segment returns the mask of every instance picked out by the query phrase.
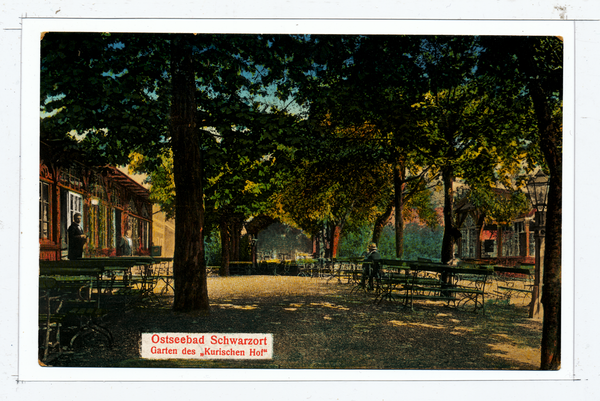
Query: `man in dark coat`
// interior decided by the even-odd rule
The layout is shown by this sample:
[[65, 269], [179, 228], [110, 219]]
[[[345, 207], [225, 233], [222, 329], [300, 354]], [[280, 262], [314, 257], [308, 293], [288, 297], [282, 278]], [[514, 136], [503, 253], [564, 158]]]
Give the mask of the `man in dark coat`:
[[75, 213], [73, 217], [73, 221], [67, 231], [68, 233], [68, 256], [69, 260], [74, 260], [82, 258], [83, 252], [83, 247], [87, 240], [87, 236], [85, 235], [83, 230], [80, 225], [82, 218], [81, 213]]
[[132, 250], [133, 246], [131, 236], [131, 229], [127, 229], [125, 234], [122, 238], [121, 236], [118, 247], [119, 255], [122, 256], [131, 256], [132, 254]]
[[368, 284], [368, 289], [371, 290], [373, 289], [373, 278], [379, 275], [379, 262], [381, 257], [377, 249], [377, 244], [373, 243], [368, 246], [368, 252], [363, 260], [366, 262], [371, 262], [371, 263], [363, 265], [363, 273], [361, 281], [361, 286], [365, 287], [365, 282], [368, 276], [369, 283]]

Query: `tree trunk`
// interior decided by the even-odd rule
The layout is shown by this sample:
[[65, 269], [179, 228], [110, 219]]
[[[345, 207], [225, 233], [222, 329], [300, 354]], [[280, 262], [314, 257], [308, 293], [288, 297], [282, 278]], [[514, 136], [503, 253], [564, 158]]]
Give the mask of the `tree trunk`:
[[250, 243], [251, 251], [251, 255], [252, 267], [256, 269], [257, 263], [257, 245], [256, 236], [252, 234], [249, 234]]
[[335, 225], [331, 231], [332, 235], [331, 244], [331, 258], [336, 258], [337, 256], [338, 247], [341, 234], [343, 228], [339, 225]]
[[536, 251], [535, 258], [535, 271], [534, 284], [532, 288], [532, 295], [529, 307], [529, 317], [531, 318], [538, 319], [543, 317], [543, 309], [541, 301], [541, 291], [542, 275], [544, 270], [545, 238], [536, 229], [535, 236], [535, 247]]
[[544, 314], [542, 338], [542, 351], [541, 370], [559, 370], [561, 363], [561, 243], [562, 238], [561, 234], [562, 190], [562, 168], [556, 168], [557, 172], [552, 172], [550, 183], [545, 243], [544, 268], [542, 275], [543, 282], [542, 293], [542, 302]]
[[396, 258], [402, 258], [403, 252], [404, 230], [403, 215], [403, 193], [404, 171], [403, 164], [401, 163], [394, 168], [394, 198], [395, 220], [395, 238]]
[[233, 235], [232, 240], [233, 238], [232, 247], [233, 252], [232, 256], [234, 261], [238, 261], [241, 260], [240, 252], [241, 242], [241, 234], [243, 226], [244, 217], [241, 215], [236, 215], [233, 219], [233, 225], [232, 229]]
[[[541, 370], [559, 370], [561, 363], [561, 282], [562, 210], [562, 126], [558, 123], [553, 121], [552, 114], [548, 100], [551, 88], [546, 92], [537, 79], [530, 79], [527, 86], [532, 100], [540, 134], [540, 148], [544, 156], [550, 175], [546, 223], [544, 265], [542, 288], [543, 322], [541, 352]], [[536, 43], [536, 39], [532, 38], [521, 48], [517, 48], [517, 53], [520, 64], [528, 77], [535, 77], [542, 74], [534, 59]]]
[[329, 232], [330, 236], [330, 254], [329, 258], [333, 259], [337, 257], [337, 254], [339, 242], [343, 228], [346, 222], [352, 214], [356, 200], [353, 200], [348, 209], [345, 215], [336, 223], [331, 223]]
[[225, 276], [229, 276], [230, 272], [229, 267], [231, 255], [232, 231], [230, 213], [226, 210], [222, 210], [220, 218], [220, 222], [219, 226], [221, 235], [221, 267], [218, 275]]
[[192, 49], [183, 36], [178, 36], [171, 42], [172, 61], [171, 68], [173, 88], [171, 111], [171, 133], [174, 164], [174, 179], [176, 190], [176, 200], [174, 270], [175, 295], [173, 309], [177, 311], [209, 311], [209, 305], [203, 236], [204, 217], [202, 171], [202, 163], [199, 145], [199, 132], [194, 124], [196, 111], [195, 92], [196, 88], [191, 56]]
[[323, 258], [331, 258], [331, 254], [332, 250], [331, 245], [332, 235], [331, 235], [333, 231], [330, 227], [330, 223], [325, 223], [323, 229], [322, 239], [323, 243], [322, 247]]
[[550, 174], [546, 224], [545, 249], [542, 294], [542, 302], [544, 314], [543, 324], [541, 370], [556, 370], [560, 368], [561, 360], [561, 287], [562, 205], [562, 128], [552, 121], [552, 114], [542, 88], [535, 83], [529, 88], [532, 98], [540, 132], [540, 147], [544, 155]]
[[444, 209], [443, 213], [444, 217], [444, 233], [442, 243], [441, 262], [446, 263], [453, 259], [453, 253], [455, 237], [453, 231], [454, 227], [453, 222], [453, 176], [451, 167], [445, 167], [442, 174], [443, 178], [444, 192]]
[[384, 228], [388, 223], [394, 210], [394, 202], [391, 202], [383, 213], [377, 217], [373, 230], [372, 238], [371, 242], [379, 245], [380, 238]]
[[236, 253], [238, 244], [238, 240], [236, 237], [236, 225], [235, 220], [232, 216], [232, 219], [228, 222], [229, 228], [228, 226], [228, 230], [230, 233], [230, 238], [228, 250], [229, 252], [229, 260], [232, 261], [237, 261]]

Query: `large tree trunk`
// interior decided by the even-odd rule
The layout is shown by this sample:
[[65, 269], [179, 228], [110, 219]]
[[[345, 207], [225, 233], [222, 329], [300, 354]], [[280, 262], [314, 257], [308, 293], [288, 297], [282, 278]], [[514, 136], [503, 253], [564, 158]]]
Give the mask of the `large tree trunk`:
[[203, 236], [204, 215], [203, 200], [202, 163], [199, 145], [199, 132], [194, 123], [196, 111], [195, 92], [196, 88], [191, 56], [192, 49], [183, 36], [177, 36], [171, 43], [172, 59], [172, 77], [173, 89], [171, 111], [171, 129], [174, 166], [174, 180], [176, 188], [176, 200], [174, 270], [175, 295], [173, 309], [177, 311], [209, 311], [209, 305]]
[[[553, 121], [552, 112], [548, 100], [552, 88], [543, 88], [536, 79], [530, 79], [528, 86], [538, 124], [538, 129], [540, 136], [540, 148], [544, 156], [550, 175], [546, 223], [544, 265], [542, 288], [543, 322], [541, 352], [541, 370], [559, 370], [561, 363], [561, 282], [562, 210], [562, 128], [561, 123]], [[537, 39], [531, 37], [523, 47], [518, 49], [520, 65], [529, 77], [534, 77], [542, 74], [534, 59]]]
[[560, 368], [561, 360], [561, 259], [562, 233], [562, 128], [552, 121], [552, 114], [543, 91], [539, 85], [533, 84], [530, 89], [538, 122], [540, 134], [540, 147], [543, 153], [550, 172], [550, 176], [546, 222], [546, 227], [542, 299], [544, 317], [543, 321], [541, 370], [556, 370]]
[[544, 314], [542, 340], [542, 351], [541, 370], [556, 370], [560, 368], [561, 360], [561, 246], [562, 238], [561, 234], [562, 192], [561, 168], [555, 168], [551, 173], [547, 219], [545, 243], [545, 247], [542, 295], [542, 302]]
[[401, 163], [394, 168], [394, 192], [395, 190], [394, 198], [395, 220], [395, 238], [396, 258], [402, 258], [403, 252], [404, 233], [403, 210], [403, 195], [404, 173], [403, 163]]
[[453, 253], [455, 238], [453, 231], [454, 227], [453, 222], [453, 176], [451, 167], [445, 167], [442, 174], [443, 178], [444, 192], [444, 208], [443, 212], [444, 220], [444, 233], [442, 243], [441, 262], [446, 263], [453, 259]]

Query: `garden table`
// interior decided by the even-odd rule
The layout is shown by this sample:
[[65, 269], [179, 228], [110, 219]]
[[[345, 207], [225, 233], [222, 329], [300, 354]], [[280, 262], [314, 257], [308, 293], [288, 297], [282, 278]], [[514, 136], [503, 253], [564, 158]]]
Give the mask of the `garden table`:
[[106, 289], [112, 289], [115, 284], [116, 273], [122, 272], [123, 276], [123, 286], [127, 286], [131, 278], [131, 269], [136, 266], [147, 266], [154, 263], [154, 258], [145, 256], [134, 256], [126, 257], [113, 257], [85, 258], [74, 260], [46, 261], [40, 260], [40, 275], [51, 276], [82, 276], [91, 275], [96, 277], [96, 282], [98, 285], [98, 292], [102, 292], [102, 279], [105, 274], [110, 278], [110, 283], [107, 284]]

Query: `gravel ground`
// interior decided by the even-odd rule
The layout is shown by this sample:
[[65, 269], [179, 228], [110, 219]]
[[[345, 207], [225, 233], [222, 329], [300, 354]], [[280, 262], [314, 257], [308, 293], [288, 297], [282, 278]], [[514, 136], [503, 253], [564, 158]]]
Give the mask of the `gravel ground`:
[[[541, 333], [541, 322], [527, 318], [526, 306], [490, 301], [486, 306], [486, 316], [471, 309], [447, 307], [444, 303], [418, 302], [411, 311], [398, 303], [385, 301], [378, 305], [374, 304], [372, 295], [362, 292], [350, 294], [351, 286], [315, 278], [272, 276], [244, 276], [240, 277], [211, 277], [208, 282], [211, 309], [209, 314], [177, 313], [170, 310], [171, 296], [155, 297], [154, 301], [126, 307], [124, 297], [107, 295], [103, 302], [110, 310], [103, 323], [110, 328], [115, 340], [111, 348], [99, 339], [92, 339], [83, 346], [54, 360], [51, 366], [94, 367], [197, 367], [314, 369], [319, 368], [375, 369], [434, 369], [535, 370], [539, 368]], [[145, 332], [218, 333], [272, 333], [274, 340], [273, 359], [262, 361], [235, 360], [229, 361], [179, 360], [153, 361], [140, 358], [140, 335]]]

